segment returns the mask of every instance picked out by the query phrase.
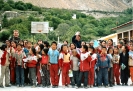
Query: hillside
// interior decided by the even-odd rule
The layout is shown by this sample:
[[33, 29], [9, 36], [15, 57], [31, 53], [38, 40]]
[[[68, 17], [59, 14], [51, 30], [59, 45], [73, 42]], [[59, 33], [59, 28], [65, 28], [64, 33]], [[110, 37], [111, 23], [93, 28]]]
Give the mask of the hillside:
[[122, 11], [132, 6], [132, 2], [133, 2], [132, 0], [13, 0], [16, 1], [22, 1], [27, 3], [28, 2], [29, 2], [35, 5], [40, 7], [53, 8], [62, 8], [67, 9], [82, 10], [91, 10], [89, 11], [93, 10], [108, 11]]

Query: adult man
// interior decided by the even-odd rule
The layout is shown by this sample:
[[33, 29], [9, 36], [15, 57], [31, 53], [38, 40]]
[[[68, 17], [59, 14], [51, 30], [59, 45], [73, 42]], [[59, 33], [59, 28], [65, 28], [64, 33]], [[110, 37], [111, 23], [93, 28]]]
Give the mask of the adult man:
[[81, 48], [81, 39], [80, 32], [76, 32], [76, 34], [72, 37], [72, 41], [76, 46], [77, 48]]
[[20, 40], [19, 35], [19, 31], [17, 30], [13, 30], [13, 37], [10, 38], [10, 41], [14, 41], [18, 43]]

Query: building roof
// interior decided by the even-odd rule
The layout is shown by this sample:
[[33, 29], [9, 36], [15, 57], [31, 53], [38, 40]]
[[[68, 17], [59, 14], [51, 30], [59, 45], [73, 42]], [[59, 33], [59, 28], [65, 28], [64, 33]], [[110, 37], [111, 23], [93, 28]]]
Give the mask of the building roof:
[[133, 24], [133, 20], [131, 21], [130, 21], [126, 23], [123, 24], [111, 29], [112, 30], [116, 30], [127, 25]]
[[113, 33], [115, 34], [111, 34], [107, 36], [103, 37], [97, 40], [106, 40], [111, 39], [117, 36], [117, 33]]

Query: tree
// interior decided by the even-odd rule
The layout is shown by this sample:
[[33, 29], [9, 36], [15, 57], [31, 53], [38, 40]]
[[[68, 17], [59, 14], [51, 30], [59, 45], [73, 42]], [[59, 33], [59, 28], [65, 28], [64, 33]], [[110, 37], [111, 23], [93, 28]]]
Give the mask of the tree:
[[0, 41], [4, 41], [3, 42], [9, 38], [10, 34], [11, 33], [7, 30], [3, 31], [0, 33]]
[[28, 9], [32, 9], [33, 5], [30, 3], [26, 3]]
[[12, 10], [12, 6], [11, 8], [10, 5], [7, 3], [5, 3], [3, 9], [3, 11], [11, 11]]
[[2, 21], [2, 26], [4, 27], [8, 27], [8, 20], [6, 15], [4, 15], [4, 17]]
[[64, 23], [60, 24], [59, 24], [56, 30], [57, 31], [59, 35], [64, 36], [65, 35], [67, 31], [70, 27], [68, 24]]

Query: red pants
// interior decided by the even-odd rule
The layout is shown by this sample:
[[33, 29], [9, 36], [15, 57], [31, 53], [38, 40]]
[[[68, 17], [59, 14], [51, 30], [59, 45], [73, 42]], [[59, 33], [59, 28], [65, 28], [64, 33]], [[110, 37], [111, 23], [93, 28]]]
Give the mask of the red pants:
[[88, 78], [88, 85], [94, 85], [95, 73], [94, 67], [92, 68], [90, 68]]
[[58, 72], [59, 68], [58, 64], [51, 64], [50, 67], [50, 74], [51, 82], [53, 86], [58, 86], [59, 82], [59, 77]]
[[116, 78], [116, 83], [119, 84], [120, 84], [120, 69], [119, 64], [113, 64], [113, 68], [114, 78], [114, 82], [115, 84], [115, 80]]
[[130, 76], [133, 83], [133, 67], [130, 67]]
[[62, 72], [62, 85], [69, 85], [70, 83], [70, 78], [68, 74], [69, 74], [70, 67], [70, 63], [63, 63]]
[[15, 74], [15, 59], [12, 59], [10, 63], [10, 80], [11, 84], [15, 84], [15, 77], [16, 79]]
[[38, 84], [41, 84], [41, 75], [39, 69], [40, 71], [40, 65], [37, 65], [37, 69], [36, 67], [37, 71], [36, 69], [37, 80]]

